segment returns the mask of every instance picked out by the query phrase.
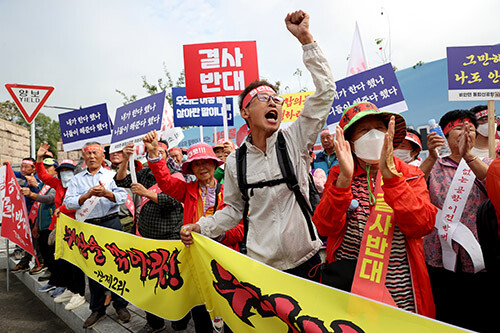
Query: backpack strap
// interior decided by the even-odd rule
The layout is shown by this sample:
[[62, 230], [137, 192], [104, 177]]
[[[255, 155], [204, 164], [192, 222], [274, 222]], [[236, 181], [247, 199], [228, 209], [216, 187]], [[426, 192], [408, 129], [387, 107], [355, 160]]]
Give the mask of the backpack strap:
[[311, 238], [314, 242], [317, 239], [311, 218], [313, 214], [312, 208], [302, 193], [293, 169], [287, 150], [286, 141], [281, 131], [278, 131], [278, 137], [276, 143], [277, 152], [278, 160], [280, 168], [288, 187], [294, 194], [304, 216], [306, 220], [308, 229]]
[[218, 206], [219, 202], [219, 195], [221, 191], [221, 183], [217, 181], [215, 195], [214, 214], [216, 210], [217, 211]]
[[241, 254], [247, 254], [247, 250], [246, 246], [248, 230], [248, 218], [249, 204], [248, 185], [246, 179], [246, 158], [247, 148], [244, 142], [236, 151], [236, 166], [238, 186], [242, 194], [242, 198], [244, 202], [243, 215], [242, 219], [244, 227], [244, 237], [239, 247]]

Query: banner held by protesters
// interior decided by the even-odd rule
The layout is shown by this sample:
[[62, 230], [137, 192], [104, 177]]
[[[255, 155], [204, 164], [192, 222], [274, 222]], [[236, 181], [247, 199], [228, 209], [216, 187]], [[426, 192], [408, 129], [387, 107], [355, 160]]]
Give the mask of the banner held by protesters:
[[398, 332], [403, 329], [407, 332], [435, 331], [444, 332], [459, 332], [457, 328], [407, 312], [284, 273], [254, 260], [203, 236], [195, 234], [195, 244], [186, 249], [180, 241], [165, 241], [146, 239], [129, 234], [89, 224], [81, 223], [61, 214], [57, 224], [56, 258], [62, 258], [78, 266], [90, 277], [144, 310], [170, 320], [180, 320], [194, 305], [205, 304], [212, 316], [221, 316], [235, 332], [291, 331], [338, 332], [366, 332], [371, 331]]

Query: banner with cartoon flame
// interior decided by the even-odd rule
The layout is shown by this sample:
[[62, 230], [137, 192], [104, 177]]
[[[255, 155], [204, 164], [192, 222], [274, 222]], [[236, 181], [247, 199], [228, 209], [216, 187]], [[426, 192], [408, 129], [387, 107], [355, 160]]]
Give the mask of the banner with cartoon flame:
[[95, 280], [140, 308], [169, 320], [180, 320], [194, 305], [205, 304], [212, 317], [220, 315], [234, 332], [380, 332], [456, 332], [460, 329], [420, 316], [284, 273], [254, 260], [201, 235], [194, 234], [194, 244], [187, 249], [180, 241], [167, 241], [153, 240], [118, 231], [76, 221], [61, 214], [57, 224], [56, 258], [62, 258], [80, 267], [88, 277]]

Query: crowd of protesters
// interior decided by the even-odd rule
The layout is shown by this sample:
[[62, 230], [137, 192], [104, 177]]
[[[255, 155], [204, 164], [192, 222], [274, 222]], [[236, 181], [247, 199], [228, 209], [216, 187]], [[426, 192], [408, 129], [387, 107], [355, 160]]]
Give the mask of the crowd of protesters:
[[[286, 26], [302, 45], [304, 63], [311, 74], [316, 90], [307, 100], [299, 118], [285, 130], [280, 130], [283, 100], [273, 85], [263, 80], [252, 82], [241, 94], [239, 100], [240, 111], [251, 132], [238, 149], [231, 141], [220, 140], [213, 147], [202, 142], [183, 150], [160, 141], [154, 130], [143, 137], [148, 159], [144, 165], [136, 161], [136, 183], [128, 169], [128, 162], [135, 150], [132, 143], [106, 157], [105, 148], [97, 142], [88, 142], [82, 149], [83, 169], [71, 160], [56, 161], [47, 143], [40, 144], [36, 160], [26, 157], [16, 175], [29, 211], [37, 209], [30, 219], [36, 252], [40, 254], [29, 274], [40, 274], [39, 281], [48, 281], [39, 291], [52, 293], [55, 302], [67, 302], [65, 308], [70, 311], [85, 303], [85, 276], [79, 268], [62, 260], [54, 260], [55, 225], [59, 214], [63, 213], [80, 221], [118, 230], [126, 230], [141, 237], [166, 240], [181, 239], [187, 247], [193, 244], [192, 232], [200, 233], [279, 270], [350, 292], [358, 293], [355, 272], [363, 254], [360, 250], [380, 199], [388, 206], [393, 228], [389, 244], [385, 244], [387, 263], [383, 286], [386, 302], [401, 309], [481, 332], [495, 331], [493, 302], [499, 299], [497, 277], [499, 269], [496, 250], [499, 235], [497, 219], [489, 220], [487, 216], [500, 217], [500, 159], [488, 159], [488, 110], [484, 105], [468, 110], [444, 111], [439, 123], [445, 136], [430, 133], [426, 139], [429, 156], [424, 160], [419, 156], [423, 149], [421, 134], [407, 126], [402, 115], [380, 110], [373, 103], [363, 102], [345, 109], [334, 134], [324, 126], [335, 94], [335, 82], [325, 57], [309, 31], [309, 16], [300, 10], [286, 16]], [[91, 316], [84, 322], [84, 328], [91, 328], [105, 316], [107, 306], [112, 304], [120, 320], [127, 323], [130, 319], [126, 301], [89, 278]], [[184, 319], [172, 323], [173, 330], [184, 330], [192, 317], [196, 332], [213, 332], [213, 322], [204, 306], [197, 306]], [[140, 332], [158, 332], [166, 328], [164, 319], [146, 312], [147, 323]], [[456, 190], [464, 196], [452, 196], [459, 177], [466, 173], [473, 178], [468, 189]], [[32, 257], [27, 253], [12, 271], [27, 271]], [[447, 143], [452, 151], [449, 156], [439, 157], [436, 149]], [[319, 137], [323, 150], [315, 155], [311, 149]], [[449, 210], [450, 202], [456, 203], [453, 217]], [[91, 207], [87, 214], [79, 215], [83, 207]], [[326, 259], [321, 260], [320, 249], [326, 249]], [[455, 233], [443, 234], [447, 229], [455, 229]], [[313, 193], [320, 202], [313, 202]]]

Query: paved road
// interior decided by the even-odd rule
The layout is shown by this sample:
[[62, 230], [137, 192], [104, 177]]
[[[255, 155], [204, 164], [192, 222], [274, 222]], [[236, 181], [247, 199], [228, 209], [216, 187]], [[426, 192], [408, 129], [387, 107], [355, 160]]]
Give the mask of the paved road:
[[10, 292], [6, 291], [6, 269], [0, 269], [0, 333], [35, 332], [39, 333], [46, 332], [57, 332], [68, 333], [73, 331], [38, 299], [24, 284], [11, 273], [10, 280]]

